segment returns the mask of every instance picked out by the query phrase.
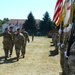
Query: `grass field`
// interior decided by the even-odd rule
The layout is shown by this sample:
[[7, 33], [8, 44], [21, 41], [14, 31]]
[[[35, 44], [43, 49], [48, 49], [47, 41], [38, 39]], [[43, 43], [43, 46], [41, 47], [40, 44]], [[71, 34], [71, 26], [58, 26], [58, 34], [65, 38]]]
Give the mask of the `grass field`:
[[9, 57], [7, 61], [4, 61], [4, 53], [2, 45], [2, 37], [0, 37], [0, 75], [59, 75], [59, 72], [61, 72], [60, 63], [60, 58], [58, 53], [58, 55], [52, 54], [54, 51], [54, 46], [50, 46], [51, 39], [46, 37], [35, 37], [33, 43], [31, 40], [31, 36], [30, 39], [30, 43], [27, 43], [26, 53], [25, 58], [21, 58], [21, 56], [19, 61], [16, 61], [15, 49], [12, 50], [14, 50], [13, 53], [12, 57], [10, 59]]

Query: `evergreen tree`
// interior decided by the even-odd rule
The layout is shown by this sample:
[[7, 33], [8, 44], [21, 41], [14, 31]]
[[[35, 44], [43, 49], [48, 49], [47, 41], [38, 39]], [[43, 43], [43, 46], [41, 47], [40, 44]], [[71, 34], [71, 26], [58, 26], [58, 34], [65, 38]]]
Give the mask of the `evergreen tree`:
[[52, 29], [53, 28], [52, 25], [53, 25], [51, 20], [49, 16], [49, 13], [47, 12], [45, 12], [43, 19], [40, 23], [40, 31], [44, 33], [46, 33]]
[[32, 13], [33, 12], [30, 12], [27, 18], [28, 18], [24, 24], [23, 23], [23, 27], [28, 31], [31, 31], [32, 35], [32, 41], [33, 41], [35, 30], [36, 32], [36, 22], [34, 17]]
[[9, 19], [8, 18], [4, 18], [2, 21], [0, 18], [0, 28], [3, 26], [1, 25], [9, 21]]
[[36, 22], [34, 17], [32, 13], [33, 12], [30, 12], [27, 18], [28, 18], [23, 25], [26, 30], [29, 30], [33, 32], [33, 34], [36, 29]]

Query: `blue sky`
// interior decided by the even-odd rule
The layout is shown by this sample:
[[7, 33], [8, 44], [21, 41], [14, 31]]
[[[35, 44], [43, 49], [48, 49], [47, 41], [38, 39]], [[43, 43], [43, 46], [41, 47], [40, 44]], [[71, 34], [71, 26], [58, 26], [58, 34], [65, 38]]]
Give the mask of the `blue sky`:
[[56, 1], [57, 0], [0, 0], [0, 19], [6, 18], [13, 19], [26, 19], [28, 15], [30, 12], [31, 10], [33, 14], [33, 15], [35, 18], [36, 19], [42, 19], [45, 12], [48, 11], [51, 18], [52, 19], [54, 13], [54, 9]]

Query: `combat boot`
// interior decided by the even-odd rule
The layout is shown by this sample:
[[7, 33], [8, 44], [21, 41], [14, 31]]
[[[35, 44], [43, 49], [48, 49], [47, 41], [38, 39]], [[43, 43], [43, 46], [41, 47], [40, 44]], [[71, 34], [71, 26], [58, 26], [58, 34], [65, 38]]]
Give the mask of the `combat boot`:
[[5, 60], [7, 60], [7, 57], [5, 57]]
[[17, 61], [19, 61], [19, 58], [17, 58]]
[[24, 54], [23, 57], [24, 58], [25, 58]]

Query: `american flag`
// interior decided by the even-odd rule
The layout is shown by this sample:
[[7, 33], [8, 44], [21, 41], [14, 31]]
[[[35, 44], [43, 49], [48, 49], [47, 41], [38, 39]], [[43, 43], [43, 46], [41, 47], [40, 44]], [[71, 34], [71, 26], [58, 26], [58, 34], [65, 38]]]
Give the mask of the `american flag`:
[[62, 4], [63, 0], [57, 0], [56, 5], [54, 11], [53, 22], [57, 25], [59, 23], [56, 23], [60, 21], [58, 21], [59, 19], [59, 13], [60, 13], [62, 8]]

